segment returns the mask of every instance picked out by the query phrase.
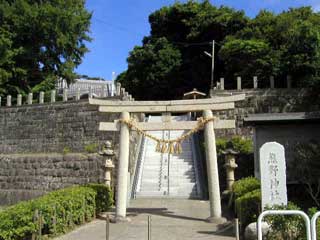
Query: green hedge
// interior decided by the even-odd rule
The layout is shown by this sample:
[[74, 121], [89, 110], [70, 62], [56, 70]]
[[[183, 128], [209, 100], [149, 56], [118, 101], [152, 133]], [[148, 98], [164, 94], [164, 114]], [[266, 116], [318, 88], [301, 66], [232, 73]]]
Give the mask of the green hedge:
[[94, 184], [94, 185], [71, 187], [49, 193], [39, 198], [29, 201], [21, 202], [5, 209], [4, 211], [0, 212], [0, 240], [26, 240], [31, 239], [32, 233], [40, 232], [38, 221], [34, 221], [35, 213], [37, 210], [41, 215], [42, 222], [41, 231], [43, 235], [55, 235], [61, 233], [63, 233], [77, 225], [92, 220], [97, 212], [107, 210], [112, 204], [112, 193], [106, 186]]
[[245, 194], [257, 189], [260, 189], [260, 184], [259, 180], [253, 177], [246, 177], [248, 178], [243, 178], [235, 182], [232, 187], [235, 198], [236, 199], [244, 195]]
[[235, 204], [237, 215], [240, 221], [243, 230], [249, 223], [254, 222], [256, 221], [260, 213], [261, 209], [261, 192], [260, 188], [255, 190], [247, 193], [240, 197], [235, 200]]
[[240, 221], [242, 231], [250, 223], [256, 221], [259, 214], [261, 210], [261, 200], [260, 181], [253, 177], [248, 177], [239, 180], [234, 183], [232, 188], [232, 192], [235, 200], [235, 208], [236, 214]]

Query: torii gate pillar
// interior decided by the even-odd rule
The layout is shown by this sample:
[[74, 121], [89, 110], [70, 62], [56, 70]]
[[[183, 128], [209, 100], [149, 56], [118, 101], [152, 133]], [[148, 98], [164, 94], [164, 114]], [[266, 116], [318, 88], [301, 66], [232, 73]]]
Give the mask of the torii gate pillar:
[[[204, 132], [205, 143], [206, 161], [207, 169], [208, 183], [208, 187], [210, 206], [210, 216], [207, 221], [219, 224], [224, 222], [227, 220], [222, 217], [220, 190], [219, 182], [218, 167], [217, 158], [216, 145], [214, 127], [214, 122], [209, 122], [205, 125]], [[203, 110], [203, 117], [208, 119], [213, 117], [212, 110]]]
[[[120, 149], [118, 170], [117, 181], [118, 181], [117, 186], [116, 209], [116, 221], [126, 221], [127, 196], [128, 182], [128, 175], [129, 153], [129, 144], [130, 136], [129, 127], [125, 123], [121, 123], [120, 134]], [[121, 112], [121, 119], [126, 120], [130, 120], [130, 114], [127, 112]]]

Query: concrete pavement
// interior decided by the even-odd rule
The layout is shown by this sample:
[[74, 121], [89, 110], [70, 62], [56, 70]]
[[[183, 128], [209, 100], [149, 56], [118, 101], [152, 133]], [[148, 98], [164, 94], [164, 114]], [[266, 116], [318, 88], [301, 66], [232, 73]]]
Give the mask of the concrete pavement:
[[[152, 217], [151, 224], [151, 232], [152, 240], [189, 240], [193, 239], [212, 240], [234, 240], [233, 229], [232, 225], [221, 228], [214, 224], [205, 222], [205, 220], [209, 215], [209, 201], [178, 199], [154, 199], [141, 199], [131, 200], [128, 212], [129, 222], [117, 223], [118, 224], [110, 223], [110, 240], [141, 240], [148, 239], [148, 215]], [[54, 240], [106, 240], [106, 225], [105, 220], [96, 220]]]

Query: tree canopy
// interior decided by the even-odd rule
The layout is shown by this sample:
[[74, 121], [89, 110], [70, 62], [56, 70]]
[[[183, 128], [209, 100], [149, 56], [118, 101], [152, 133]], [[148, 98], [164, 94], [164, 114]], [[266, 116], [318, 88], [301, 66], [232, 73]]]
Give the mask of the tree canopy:
[[183, 3], [177, 2], [170, 6], [164, 7], [152, 13], [149, 17], [151, 29], [150, 35], [143, 38], [142, 46], [135, 47], [129, 54], [128, 60], [128, 69], [118, 76], [117, 80], [124, 85], [136, 99], [164, 99], [181, 98], [183, 93], [193, 88], [208, 92], [210, 87], [211, 65], [211, 59], [205, 55], [204, 51], [211, 53], [212, 45], [212, 40], [215, 40], [215, 80], [225, 76], [225, 87], [235, 86], [235, 76], [241, 76], [244, 80], [244, 86], [252, 85], [252, 76], [258, 76], [261, 81], [269, 79], [270, 74], [275, 77], [277, 85], [281, 84], [281, 79], [285, 79], [285, 75], [291, 75], [296, 86], [319, 84], [320, 64], [320, 14], [313, 12], [311, 7], [292, 8], [277, 15], [271, 12], [263, 10], [254, 18], [247, 17], [244, 12], [223, 6], [215, 7], [207, 0], [202, 2], [190, 1]]
[[13, 94], [20, 93], [24, 94], [28, 91], [36, 91], [53, 89], [55, 82], [58, 78], [63, 78], [70, 82], [75, 78], [74, 68], [81, 63], [82, 58], [87, 49], [85, 45], [85, 41], [90, 41], [88, 34], [90, 24], [91, 14], [85, 8], [85, 0], [0, 0], [0, 94]]

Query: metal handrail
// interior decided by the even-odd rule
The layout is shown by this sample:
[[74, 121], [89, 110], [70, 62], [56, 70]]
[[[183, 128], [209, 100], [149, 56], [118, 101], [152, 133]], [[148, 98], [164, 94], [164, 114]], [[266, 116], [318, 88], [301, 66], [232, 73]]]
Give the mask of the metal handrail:
[[306, 228], [307, 240], [311, 240], [311, 235], [310, 220], [307, 214], [302, 211], [296, 210], [269, 210], [262, 212], [259, 216], [257, 223], [257, 228], [258, 240], [262, 240], [262, 220], [265, 216], [272, 215], [299, 215], [303, 217], [305, 221], [306, 225]]
[[312, 238], [313, 240], [317, 240], [317, 233], [316, 229], [317, 225], [316, 225], [318, 217], [320, 216], [320, 211], [319, 211], [317, 212], [313, 215], [313, 216], [311, 220], [311, 232]]

